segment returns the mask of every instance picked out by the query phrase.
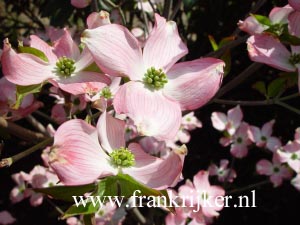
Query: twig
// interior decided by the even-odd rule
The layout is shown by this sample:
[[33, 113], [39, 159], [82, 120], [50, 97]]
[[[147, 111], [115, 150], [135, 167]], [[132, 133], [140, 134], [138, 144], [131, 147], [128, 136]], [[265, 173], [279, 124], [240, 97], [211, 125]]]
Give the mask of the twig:
[[169, 16], [172, 4], [172, 0], [165, 0], [164, 5], [163, 13], [163, 17], [164, 17], [168, 20], [169, 20]]
[[147, 223], [147, 222], [146, 218], [142, 215], [138, 209], [139, 208], [134, 207], [130, 209], [127, 211], [131, 212], [136, 219], [140, 224], [146, 225]]
[[142, 0], [139, 0], [139, 2], [141, 6], [142, 13], [145, 27], [146, 37], [147, 37], [149, 33], [148, 24], [148, 19], [143, 7]]
[[28, 149], [11, 157], [3, 159], [0, 162], [0, 168], [10, 166], [14, 163], [23, 158], [31, 154], [40, 149], [52, 144], [54, 139], [54, 138], [51, 137], [43, 141]]
[[216, 95], [215, 98], [218, 98], [222, 96], [227, 93], [227, 92], [231, 90], [241, 83], [258, 70], [263, 66], [263, 64], [257, 63], [253, 63], [248, 67], [236, 77], [232, 80], [222, 87]]
[[45, 139], [45, 135], [41, 133], [34, 132], [32, 131], [22, 127], [12, 122], [6, 120], [2, 117], [0, 117], [0, 127], [1, 127], [7, 130], [8, 132], [9, 133], [22, 139], [28, 141], [34, 142], [38, 142]]
[[298, 114], [299, 116], [300, 114], [300, 110], [293, 107], [281, 101], [277, 101], [275, 104], [279, 105], [289, 110]]
[[268, 184], [270, 184], [270, 181], [268, 180], [266, 181], [264, 181], [253, 184], [248, 185], [244, 187], [231, 190], [229, 190], [226, 194], [228, 195], [237, 193], [247, 191], [247, 190], [262, 186]]
[[127, 23], [126, 20], [124, 13], [120, 6], [121, 5], [117, 5], [110, 0], [102, 0], [106, 2], [110, 5], [110, 6], [116, 9], [118, 9], [119, 12], [121, 16], [123, 25], [126, 26]]
[[91, 8], [92, 12], [98, 12], [99, 11], [98, 2], [97, 0], [92, 0], [91, 3]]
[[31, 115], [28, 115], [26, 118], [27, 121], [38, 131], [42, 133], [46, 136], [50, 136], [47, 130], [44, 126], [43, 124], [42, 124], [35, 118]]
[[170, 20], [173, 20], [174, 19], [176, 15], [179, 10], [182, 3], [182, 0], [178, 0], [178, 1], [174, 8], [170, 17]]

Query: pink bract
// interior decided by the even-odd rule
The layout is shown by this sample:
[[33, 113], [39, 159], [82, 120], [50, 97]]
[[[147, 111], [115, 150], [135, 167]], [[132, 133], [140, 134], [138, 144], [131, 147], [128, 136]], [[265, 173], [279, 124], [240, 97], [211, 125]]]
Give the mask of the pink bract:
[[[120, 25], [115, 24], [111, 24], [84, 31], [82, 36], [82, 40], [91, 52], [97, 64], [102, 71], [112, 76], [123, 76], [128, 77], [131, 81], [120, 87], [115, 97], [113, 104], [117, 113], [125, 113], [133, 120], [139, 131], [142, 135], [153, 136], [162, 140], [169, 140], [175, 137], [180, 125], [181, 115], [181, 110], [193, 110], [205, 104], [216, 92], [219, 88], [222, 78], [224, 62], [220, 60], [211, 58], [203, 58], [188, 62], [184, 62], [175, 64], [180, 58], [187, 54], [187, 49], [178, 34], [176, 23], [172, 21], [168, 21], [156, 14], [155, 16], [156, 24], [145, 44], [143, 52], [137, 39], [132, 35], [128, 29]], [[146, 84], [144, 79], [145, 75], [150, 68], [165, 74], [167, 82], [163, 87], [155, 89], [151, 88]]]

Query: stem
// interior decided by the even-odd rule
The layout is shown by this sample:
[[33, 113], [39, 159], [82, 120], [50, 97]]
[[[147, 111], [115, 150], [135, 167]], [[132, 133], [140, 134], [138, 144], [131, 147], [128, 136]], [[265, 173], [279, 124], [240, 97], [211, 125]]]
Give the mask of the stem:
[[141, 6], [142, 13], [145, 26], [146, 37], [147, 37], [149, 33], [148, 24], [148, 19], [143, 7], [142, 0], [139, 0], [139, 2]]
[[97, 0], [92, 0], [91, 3], [91, 8], [92, 12], [98, 12], [99, 11], [98, 2]]
[[0, 127], [1, 127], [7, 130], [8, 132], [9, 133], [22, 139], [28, 141], [33, 142], [37, 142], [42, 140], [45, 139], [45, 136], [41, 133], [34, 132], [32, 131], [22, 127], [12, 122], [6, 120], [2, 117], [0, 117]]
[[169, 16], [172, 3], [172, 0], [165, 0], [163, 12], [163, 17], [164, 17], [168, 20], [169, 20]]
[[237, 86], [241, 83], [258, 70], [263, 66], [263, 64], [257, 63], [253, 63], [248, 67], [235, 78], [222, 87], [216, 95], [215, 98], [218, 98], [222, 96]]
[[148, 2], [150, 5], [154, 13], [156, 13], [156, 10], [152, 2], [150, 1], [152, 0], [148, 0]]
[[180, 8], [182, 1], [183, 0], [178, 0], [178, 1], [172, 12], [171, 17], [170, 15], [170, 20], [173, 20], [175, 17]]
[[11, 157], [3, 159], [0, 162], [0, 168], [8, 166], [10, 166], [14, 163], [23, 158], [29, 155], [42, 148], [44, 148], [49, 145], [53, 143], [54, 138], [52, 137], [43, 141], [28, 149]]
[[35, 114], [41, 117], [42, 117], [47, 120], [51, 123], [57, 125], [59, 124], [52, 118], [46, 114], [38, 110], [34, 112], [33, 113]]
[[249, 35], [245, 35], [245, 36], [238, 38], [224, 45], [216, 51], [213, 51], [207, 54], [206, 57], [217, 57], [217, 58], [222, 56], [226, 50], [234, 48], [240, 45], [241, 44], [243, 44], [249, 37]]
[[53, 206], [58, 213], [62, 216], [64, 215], [64, 213], [62, 209], [61, 209], [56, 205], [47, 197], [45, 196], [46, 201], [52, 206]]
[[300, 110], [293, 107], [283, 102], [279, 101], [278, 100], [275, 104], [279, 105], [289, 110], [298, 114], [299, 116], [300, 114]]
[[38, 131], [44, 134], [45, 136], [49, 136], [49, 135], [46, 128], [45, 128], [43, 124], [42, 124], [35, 118], [31, 115], [28, 115], [26, 118], [27, 121]]
[[270, 184], [270, 181], [268, 180], [264, 181], [262, 181], [257, 183], [248, 185], [244, 187], [231, 190], [226, 193], [229, 195], [241, 192], [247, 191], [247, 190], [262, 186], [268, 184]]
[[218, 99], [214, 99], [213, 102], [216, 103], [230, 105], [238, 105], [249, 106], [253, 106], [270, 105], [275, 104], [275, 100], [271, 99], [270, 100], [254, 101], [242, 101], [236, 100], [238, 101], [232, 100]]

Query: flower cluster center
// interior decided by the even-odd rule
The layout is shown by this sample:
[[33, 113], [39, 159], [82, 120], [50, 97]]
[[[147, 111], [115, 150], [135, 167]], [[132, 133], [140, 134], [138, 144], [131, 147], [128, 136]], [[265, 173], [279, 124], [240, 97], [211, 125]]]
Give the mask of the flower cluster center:
[[164, 73], [162, 69], [156, 69], [153, 67], [152, 67], [148, 69], [144, 76], [143, 80], [146, 85], [150, 87], [155, 89], [159, 89], [163, 88], [166, 83], [168, 82], [166, 74]]
[[289, 59], [289, 62], [294, 65], [298, 64], [299, 62], [300, 64], [300, 54], [292, 54]]
[[135, 158], [132, 152], [126, 148], [121, 147], [121, 148], [113, 150], [110, 154], [111, 160], [111, 164], [116, 167], [119, 168], [127, 168], [132, 166], [135, 165]]
[[100, 95], [104, 97], [106, 99], [111, 99], [112, 98], [112, 94], [109, 88], [110, 87], [104, 87], [102, 90]]
[[68, 77], [74, 72], [76, 68], [74, 64], [75, 64], [75, 61], [72, 59], [68, 58], [65, 56], [61, 57], [60, 57], [56, 63], [57, 69], [57, 71], [61, 76]]

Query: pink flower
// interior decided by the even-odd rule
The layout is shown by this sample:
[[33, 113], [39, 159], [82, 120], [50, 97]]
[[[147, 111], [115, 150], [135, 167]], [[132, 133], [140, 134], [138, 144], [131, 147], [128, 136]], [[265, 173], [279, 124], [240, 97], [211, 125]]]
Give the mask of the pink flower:
[[283, 149], [278, 150], [277, 152], [279, 156], [279, 161], [282, 163], [286, 163], [297, 173], [299, 173], [300, 171], [300, 143], [294, 141], [294, 142], [289, 141], [284, 147], [283, 145]]
[[[59, 181], [56, 175], [48, 170], [47, 168], [43, 167], [38, 165], [33, 168], [30, 173], [30, 180], [28, 180], [28, 183], [31, 184], [32, 188], [44, 188], [54, 186]], [[41, 205], [43, 201], [43, 194], [32, 191], [31, 193], [30, 200], [30, 204], [35, 207]]]
[[85, 68], [90, 65], [93, 61], [92, 57], [86, 48], [85, 48], [81, 54], [78, 47], [73, 41], [69, 33], [65, 28], [64, 34], [60, 39], [55, 42], [53, 46], [50, 46], [45, 42], [35, 35], [31, 35], [31, 47], [35, 48], [43, 52], [47, 58], [43, 60], [34, 55], [26, 53], [21, 53], [17, 54], [11, 47], [7, 39], [4, 42], [4, 48], [2, 56], [2, 60], [3, 72], [6, 78], [11, 82], [20, 85], [28, 85], [39, 84], [48, 81], [65, 91], [75, 95], [84, 94], [86, 91], [83, 84], [88, 82], [97, 83], [103, 87], [110, 83], [110, 79], [106, 76], [102, 74], [94, 72], [84, 71]]
[[14, 180], [17, 185], [17, 186], [12, 189], [10, 193], [10, 199], [12, 202], [13, 203], [17, 203], [28, 197], [29, 197], [30, 193], [28, 191], [27, 186], [27, 182], [30, 178], [30, 175], [22, 171], [18, 173], [12, 175], [12, 179]]
[[235, 170], [230, 168], [228, 168], [229, 161], [225, 159], [222, 159], [220, 162], [220, 167], [219, 167], [215, 164], [211, 164], [208, 169], [210, 177], [211, 176], [217, 176], [219, 181], [222, 182], [228, 181], [229, 182], [233, 182], [233, 181], [236, 177], [237, 176]]
[[5, 225], [12, 224], [16, 222], [16, 219], [13, 217], [12, 216], [9, 212], [5, 210], [6, 211], [1, 211], [0, 214], [0, 224]]
[[227, 131], [230, 136], [232, 136], [236, 131], [239, 127], [241, 123], [243, 118], [243, 114], [241, 110], [239, 105], [233, 108], [228, 111], [227, 115], [223, 114], [225, 113], [218, 112], [214, 112], [211, 117], [212, 123], [214, 128], [220, 131]]
[[162, 189], [176, 184], [180, 178], [183, 165], [184, 156], [186, 152], [179, 152], [173, 151], [166, 159], [162, 159], [151, 156], [144, 152], [139, 144], [133, 143], [129, 144], [128, 149], [125, 145], [125, 122], [114, 118], [110, 115], [104, 112], [99, 119], [97, 129], [81, 120], [72, 120], [65, 123], [59, 127], [54, 137], [54, 145], [50, 153], [50, 165], [57, 174], [61, 182], [67, 185], [74, 185], [91, 183], [98, 179], [111, 175], [115, 175], [120, 172], [130, 175], [139, 181], [153, 188]]
[[[288, 18], [289, 14], [294, 10], [288, 5], [287, 5], [283, 7], [274, 7], [271, 11], [269, 15], [269, 20], [270, 18], [271, 25], [277, 26], [282, 25], [288, 23]], [[260, 34], [262, 33], [269, 28], [269, 26], [261, 24], [257, 21], [255, 17], [251, 15], [244, 20], [246, 21], [239, 21], [238, 24], [239, 28], [245, 32], [246, 32], [252, 35], [256, 34]]]
[[176, 23], [172, 21], [167, 22], [165, 19], [155, 14], [156, 24], [147, 41], [142, 51], [138, 41], [130, 32], [127, 28], [116, 24], [112, 24], [99, 27], [95, 29], [83, 31], [82, 40], [91, 52], [97, 64], [102, 71], [112, 76], [122, 76], [129, 77], [131, 81], [121, 86], [115, 97], [113, 104], [117, 113], [124, 113], [130, 117], [134, 122], [138, 130], [142, 135], [153, 136], [162, 140], [173, 139], [180, 127], [181, 114], [181, 110], [193, 110], [205, 104], [215, 94], [219, 87], [222, 78], [224, 62], [220, 60], [211, 58], [203, 58], [192, 61], [175, 64], [178, 60], [186, 54], [188, 50], [180, 38], [178, 34]]
[[88, 6], [91, 2], [91, 0], [71, 0], [71, 3], [74, 7], [79, 8], [84, 8]]
[[274, 152], [281, 147], [281, 142], [278, 138], [274, 137], [271, 136], [273, 128], [273, 126], [275, 122], [275, 120], [271, 120], [270, 122], [264, 124], [261, 130], [258, 127], [254, 126], [250, 126], [249, 129], [249, 137], [252, 142], [256, 143], [256, 146], [260, 147], [264, 147], [268, 149], [273, 152]]
[[14, 109], [14, 108], [16, 101], [16, 85], [10, 82], [4, 77], [3, 76], [0, 80], [0, 115], [3, 116], [8, 119], [14, 121], [22, 118], [26, 116], [43, 106], [42, 102], [35, 101], [33, 94], [28, 94], [30, 95], [25, 96], [19, 108], [18, 109]]
[[[247, 42], [249, 56], [252, 61], [263, 63], [280, 70], [288, 72], [292, 72], [297, 71], [299, 75], [300, 58], [299, 56], [300, 54], [300, 46], [291, 46], [291, 53], [279, 40], [272, 36], [267, 34], [258, 34], [250, 37]], [[296, 11], [290, 13], [288, 17], [289, 27], [289, 32], [293, 35], [299, 37], [300, 35], [300, 28], [298, 25], [300, 17], [300, 12]], [[298, 79], [298, 85], [300, 89], [300, 79]]]
[[192, 203], [196, 204], [200, 201], [201, 210], [204, 216], [209, 217], [219, 216], [218, 210], [219, 212], [223, 207], [223, 203], [224, 199], [219, 198], [225, 195], [224, 189], [218, 186], [210, 185], [208, 177], [208, 172], [202, 170], [195, 175], [193, 179], [193, 183], [187, 183], [179, 188], [179, 195], [187, 200], [189, 200], [188, 204]]
[[233, 156], [237, 158], [242, 158], [248, 155], [248, 147], [251, 143], [251, 141], [248, 136], [249, 125], [247, 123], [243, 122], [242, 122], [240, 126], [236, 132], [232, 137], [225, 137], [220, 139], [220, 143], [224, 146], [229, 146], [227, 145], [231, 144], [230, 151]]
[[167, 147], [165, 142], [156, 140], [155, 138], [151, 137], [143, 137], [139, 142], [144, 151], [150, 154], [151, 155], [159, 156], [164, 155]]
[[274, 187], [277, 187], [281, 185], [284, 178], [285, 179], [290, 179], [292, 175], [291, 171], [284, 165], [281, 164], [279, 160], [278, 156], [275, 152], [273, 156], [272, 162], [269, 161], [264, 159], [259, 161], [256, 166], [256, 170], [258, 174], [270, 176], [270, 180], [273, 184]]

